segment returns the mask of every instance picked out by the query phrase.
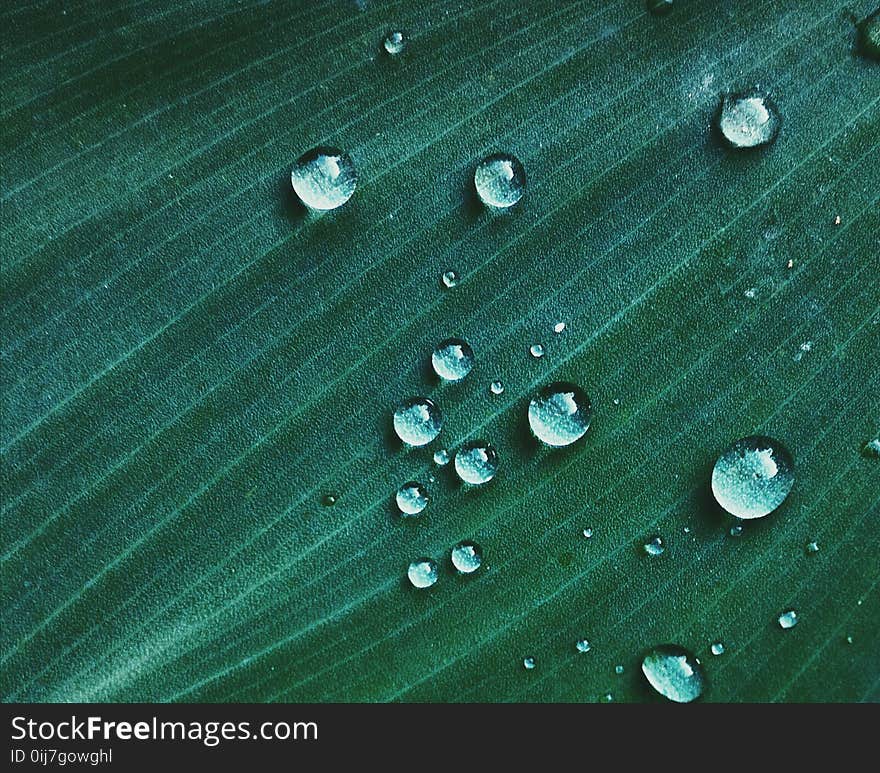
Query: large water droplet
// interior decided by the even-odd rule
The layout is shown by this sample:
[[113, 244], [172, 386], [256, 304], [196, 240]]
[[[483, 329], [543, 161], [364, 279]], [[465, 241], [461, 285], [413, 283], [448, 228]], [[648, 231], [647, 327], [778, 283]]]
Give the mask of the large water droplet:
[[669, 644], [654, 647], [645, 656], [642, 663], [642, 670], [649, 684], [661, 695], [674, 702], [687, 703], [699, 698], [704, 689], [705, 682], [700, 661], [691, 653], [679, 645]]
[[643, 549], [646, 554], [650, 556], [658, 556], [665, 552], [665, 545], [664, 541], [660, 535], [651, 535], [643, 544]]
[[454, 464], [456, 472], [461, 480], [467, 483], [475, 485], [485, 484], [494, 478], [499, 465], [499, 459], [496, 449], [485, 441], [471, 441], [456, 452]]
[[646, 0], [646, 6], [649, 12], [656, 15], [665, 15], [669, 13], [673, 10], [673, 0]]
[[407, 575], [410, 582], [416, 588], [422, 589], [430, 587], [436, 583], [438, 578], [438, 572], [436, 563], [431, 558], [420, 558], [411, 562], [408, 568]]
[[723, 97], [718, 119], [718, 128], [723, 138], [730, 147], [737, 149], [745, 149], [763, 146], [772, 142], [777, 136], [781, 122], [777, 109], [768, 96], [757, 91], [733, 95], [728, 94]]
[[398, 30], [394, 30], [387, 33], [383, 41], [383, 46], [386, 52], [393, 56], [400, 54], [406, 49], [406, 41], [404, 33]]
[[474, 352], [468, 343], [462, 339], [456, 338], [451, 338], [438, 343], [432, 354], [432, 365], [434, 370], [441, 379], [448, 381], [458, 381], [464, 378], [472, 369], [474, 364]]
[[469, 574], [474, 572], [479, 569], [482, 563], [482, 550], [480, 546], [473, 542], [463, 541], [454, 547], [451, 552], [451, 561], [456, 570], [462, 573]]
[[765, 436], [751, 436], [738, 440], [719, 457], [712, 472], [711, 486], [714, 497], [725, 510], [737, 518], [750, 519], [763, 517], [774, 511], [786, 499], [794, 483], [793, 462], [789, 453], [780, 442]]
[[508, 154], [496, 154], [487, 157], [476, 166], [474, 177], [474, 182], [477, 193], [484, 205], [494, 208], [505, 209], [517, 203], [523, 195], [526, 183], [524, 168], [517, 158]]
[[581, 388], [568, 382], [554, 382], [542, 388], [531, 400], [528, 409], [528, 418], [530, 427], [535, 436], [545, 444], [552, 447], [562, 447], [570, 445], [584, 436], [590, 424], [591, 406], [589, 398]]
[[877, 9], [858, 25], [859, 37], [859, 49], [863, 55], [867, 56], [876, 60], [880, 60], [880, 9]]
[[291, 174], [292, 185], [297, 195], [307, 207], [317, 210], [332, 210], [344, 204], [354, 193], [357, 182], [357, 174], [353, 162], [348, 154], [338, 148], [323, 146], [319, 146], [303, 154], [294, 164]]
[[410, 481], [402, 485], [398, 490], [396, 494], [396, 503], [402, 514], [410, 516], [418, 515], [427, 507], [429, 500], [427, 492], [420, 482]]
[[780, 627], [785, 630], [793, 628], [798, 622], [798, 615], [796, 610], [791, 609], [780, 614], [777, 620]]
[[585, 653], [591, 651], [591, 646], [590, 642], [586, 639], [581, 639], [576, 642], [576, 650], [580, 653]]
[[396, 433], [403, 442], [411, 446], [423, 446], [435, 439], [441, 430], [443, 421], [441, 412], [438, 406], [428, 398], [416, 397], [407, 400], [395, 409], [393, 417], [393, 425]]

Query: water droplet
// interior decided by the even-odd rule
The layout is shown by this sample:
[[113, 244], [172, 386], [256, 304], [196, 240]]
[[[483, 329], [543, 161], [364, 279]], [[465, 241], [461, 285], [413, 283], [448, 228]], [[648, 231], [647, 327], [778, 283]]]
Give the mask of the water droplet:
[[647, 0], [646, 5], [649, 12], [656, 15], [665, 15], [669, 13], [673, 10], [673, 0]]
[[740, 524], [736, 524], [730, 528], [729, 533], [731, 537], [738, 537], [742, 535], [743, 531], [743, 526]]
[[880, 438], [875, 438], [864, 445], [861, 454], [866, 458], [873, 458], [875, 459], [880, 458]]
[[847, 635], [849, 636], [846, 636], [846, 640], [847, 644], [853, 644], [853, 638], [851, 635]]
[[642, 546], [645, 553], [650, 556], [658, 556], [664, 553], [665, 549], [665, 544], [661, 536], [657, 535], [653, 535], [646, 540]]
[[474, 176], [474, 183], [478, 196], [486, 206], [494, 208], [505, 209], [514, 205], [522, 198], [526, 183], [524, 168], [517, 158], [508, 154], [495, 154], [485, 158], [477, 165]]
[[430, 587], [436, 583], [438, 579], [438, 571], [436, 563], [431, 558], [420, 558], [413, 561], [409, 564], [407, 575], [410, 582], [416, 588], [422, 589]]
[[441, 280], [444, 286], [449, 289], [453, 288], [458, 284], [459, 278], [456, 272], [452, 270], [448, 270], [442, 274]]
[[755, 288], [749, 288], [744, 292], [744, 296], [749, 299], [753, 299], [755, 298], [757, 293], [757, 289]]
[[614, 701], [614, 697], [612, 693], [611, 694], [610, 692], [603, 695], [600, 700], [604, 703], [610, 703]]
[[794, 610], [788, 610], [779, 615], [778, 619], [778, 623], [781, 628], [786, 630], [794, 627], [798, 622], [798, 613]]
[[467, 342], [459, 338], [449, 338], [439, 343], [434, 350], [431, 358], [433, 369], [441, 379], [448, 381], [460, 381], [472, 370], [474, 363], [474, 352]]
[[456, 472], [461, 480], [472, 485], [485, 484], [493, 479], [499, 466], [499, 458], [496, 449], [485, 441], [471, 441], [456, 452], [454, 463]]
[[713, 495], [722, 508], [737, 518], [748, 519], [764, 517], [779, 507], [789, 494], [794, 482], [793, 461], [784, 446], [774, 439], [764, 436], [750, 436], [738, 440], [718, 458], [712, 471], [711, 486]]
[[566, 328], [566, 323], [561, 321], [554, 325], [553, 329], [555, 334], [559, 334], [563, 332]]
[[576, 642], [576, 650], [580, 653], [585, 653], [591, 651], [591, 646], [590, 642], [586, 639], [581, 639]]
[[495, 395], [501, 395], [504, 391], [504, 385], [500, 380], [496, 380], [490, 383], [490, 389], [491, 393]]
[[689, 526], [685, 526], [683, 529], [683, 533], [688, 534], [691, 532], [691, 528]]
[[420, 482], [410, 481], [402, 485], [398, 490], [396, 494], [396, 503], [401, 513], [405, 515], [412, 516], [418, 515], [427, 507], [429, 500], [427, 492]]
[[332, 210], [344, 204], [354, 193], [357, 182], [357, 175], [352, 158], [339, 148], [319, 146], [303, 154], [295, 163], [291, 173], [291, 181], [296, 194], [307, 207], [317, 210]]
[[799, 362], [803, 359], [804, 355], [812, 351], [814, 345], [812, 341], [805, 341], [799, 346], [798, 350], [793, 357], [794, 362]]
[[446, 449], [438, 449], [433, 455], [433, 459], [434, 463], [438, 466], [444, 466], [448, 463], [450, 459], [450, 455]]
[[592, 538], [593, 534], [593, 529], [591, 528], [585, 528], [582, 533], [585, 538], [588, 539]]
[[816, 541], [812, 541], [807, 544], [805, 549], [808, 554], [814, 554], [819, 552], [819, 546]]
[[462, 573], [469, 574], [474, 572], [479, 569], [482, 563], [482, 550], [480, 546], [473, 542], [463, 541], [454, 547], [451, 552], [451, 561], [456, 570]]
[[654, 647], [645, 656], [642, 663], [642, 670], [649, 684], [661, 695], [675, 703], [687, 703], [699, 698], [704, 689], [705, 682], [700, 661], [689, 651], [678, 645], [668, 644]]
[[530, 345], [529, 351], [532, 357], [539, 359], [544, 356], [545, 352], [543, 345], [538, 343]]
[[725, 651], [725, 645], [721, 641], [717, 641], [711, 644], [710, 650], [712, 655], [717, 656], [722, 655]]
[[859, 49], [863, 55], [867, 56], [876, 60], [880, 60], [880, 8], [871, 14], [858, 25], [859, 37]]
[[400, 54], [406, 49], [406, 41], [403, 31], [395, 30], [387, 33], [383, 41], [383, 46], [386, 52], [393, 56]]
[[403, 442], [411, 446], [423, 446], [435, 439], [441, 430], [443, 421], [441, 412], [438, 406], [428, 398], [416, 397], [406, 400], [394, 410], [393, 425], [396, 433]]
[[619, 398], [615, 398], [612, 400], [612, 404], [615, 406], [619, 406], [621, 401], [620, 400]]
[[581, 388], [568, 382], [554, 382], [542, 388], [531, 400], [528, 409], [528, 419], [531, 430], [536, 437], [548, 446], [555, 447], [568, 446], [583, 437], [589, 428], [591, 415], [591, 406], [589, 398]]
[[620, 664], [619, 664], [615, 666], [615, 674], [620, 675], [624, 673], [624, 666]]
[[745, 149], [763, 146], [772, 142], [777, 136], [781, 122], [777, 109], [768, 96], [758, 91], [732, 95], [728, 94], [723, 97], [718, 119], [718, 129], [728, 145], [735, 149]]
[[534, 657], [529, 656], [524, 658], [523, 663], [523, 667], [527, 670], [533, 670], [536, 666], [536, 662]]
[[322, 504], [325, 506], [331, 506], [335, 505], [338, 500], [337, 496], [332, 494], [326, 494], [322, 499]]

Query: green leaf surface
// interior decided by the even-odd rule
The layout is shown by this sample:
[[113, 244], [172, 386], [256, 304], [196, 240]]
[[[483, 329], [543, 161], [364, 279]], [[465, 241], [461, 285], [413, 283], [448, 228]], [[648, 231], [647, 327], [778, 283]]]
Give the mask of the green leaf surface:
[[[675, 641], [703, 659], [709, 701], [880, 700], [880, 461], [860, 451], [880, 430], [880, 65], [860, 53], [856, 24], [873, 10], [873, 1], [717, 0], [678, 2], [669, 16], [651, 16], [641, 1], [299, 2], [40, 1], [6, 4], [1, 12], [3, 581], [0, 695], [18, 701], [535, 701], [652, 700], [638, 667], [646, 647]], [[782, 439], [795, 458], [796, 485], [781, 509], [735, 536], [707, 489], [712, 463], [733, 440], [760, 432]], [[555, 452], [536, 447], [525, 420], [529, 395], [558, 378], [581, 384], [593, 400], [593, 424], [582, 442]], [[349, 203], [320, 217], [305, 213], [290, 189], [290, 167], [299, 154], [320, 143], [347, 149], [361, 177]], [[711, 128], [721, 94], [758, 85], [770, 92], [784, 120], [775, 144], [750, 154], [724, 150]], [[489, 215], [476, 202], [470, 183], [477, 160], [499, 150], [519, 156], [529, 179], [525, 198], [506, 215]], [[398, 400], [421, 393], [439, 401], [447, 419], [439, 440], [428, 448], [405, 451], [394, 441], [389, 413]], [[481, 436], [492, 441], [503, 459], [497, 479], [483, 488], [464, 488], [430, 454]], [[464, 336], [477, 352], [475, 370], [459, 385], [439, 386], [430, 378], [429, 351], [448, 336]], [[411, 478], [427, 483], [433, 501], [415, 523], [397, 517], [392, 494]], [[485, 566], [468, 578], [451, 571], [448, 551], [463, 538], [484, 546]], [[420, 555], [438, 560], [441, 580], [426, 592], [407, 586], [406, 565]], [[406, 29], [410, 46], [395, 59], [380, 50], [389, 28]], [[639, 545], [656, 532], [667, 542], [664, 555], [650, 559]], [[775, 618], [789, 607], [798, 610], [799, 625], [782, 631]], [[439, 276], [451, 268], [462, 280], [446, 290]]]

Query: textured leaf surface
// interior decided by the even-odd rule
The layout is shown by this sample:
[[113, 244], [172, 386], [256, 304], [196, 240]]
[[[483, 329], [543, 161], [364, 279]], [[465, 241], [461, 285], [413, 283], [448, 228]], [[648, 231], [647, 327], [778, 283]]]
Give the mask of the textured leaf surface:
[[[640, 2], [189, 2], [71, 0], [6, 5], [2, 11], [3, 499], [2, 695], [8, 700], [543, 700], [650, 700], [637, 671], [641, 651], [674, 640], [702, 656], [710, 682], [707, 701], [880, 699], [879, 462], [859, 452], [880, 431], [880, 68], [856, 52], [855, 22], [872, 11], [872, 2], [763, 0], [680, 2], [669, 17], [651, 17]], [[731, 440], [760, 432], [782, 439], [795, 456], [797, 483], [782, 509], [734, 539], [707, 491], [710, 466]], [[579, 382], [594, 400], [594, 425], [580, 444], [551, 454], [529, 440], [524, 408], [536, 387], [558, 378]], [[318, 218], [305, 215], [289, 191], [290, 165], [317, 143], [347, 148], [361, 173], [358, 191], [342, 209]], [[779, 140], [762, 152], [736, 156], [721, 148], [710, 127], [721, 92], [758, 85], [769, 90], [784, 116]], [[528, 194], [512, 213], [492, 218], [475, 205], [468, 180], [479, 157], [498, 150], [516, 153], [528, 172]], [[431, 451], [478, 437], [490, 438], [503, 456], [498, 478], [481, 490], [465, 490], [431, 464]], [[389, 410], [412, 393], [434, 396], [447, 414], [438, 445], [405, 453], [392, 439]], [[478, 355], [474, 372], [459, 385], [440, 388], [426, 366], [432, 344], [453, 334], [468, 338]], [[431, 505], [418, 524], [395, 517], [392, 494], [400, 483], [433, 474]], [[485, 569], [466, 579], [448, 569], [448, 550], [465, 537], [485, 547]], [[442, 562], [441, 581], [426, 593], [405, 586], [405, 565], [423, 554]], [[390, 26], [408, 30], [411, 47], [397, 60], [380, 54], [380, 39]], [[663, 534], [668, 550], [652, 560], [637, 547], [651, 533]], [[783, 632], [775, 617], [792, 606], [800, 624]], [[452, 291], [438, 281], [447, 268], [463, 277]], [[707, 653], [714, 639], [728, 647], [720, 658]], [[534, 341], [547, 347], [542, 360], [528, 356]], [[594, 647], [579, 655], [573, 644], [585, 636]], [[495, 377], [506, 383], [502, 396], [487, 390]]]

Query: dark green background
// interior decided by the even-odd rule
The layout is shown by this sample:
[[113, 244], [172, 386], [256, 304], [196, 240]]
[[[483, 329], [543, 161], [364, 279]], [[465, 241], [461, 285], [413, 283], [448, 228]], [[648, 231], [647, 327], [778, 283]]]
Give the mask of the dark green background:
[[[873, 2], [788, 1], [680, 2], [668, 17], [649, 16], [640, 0], [612, 2], [186, 2], [73, 0], [6, 4], [0, 12], [2, 43], [3, 506], [2, 696], [7, 700], [461, 700], [649, 700], [638, 673], [639, 653], [656, 642], [677, 641], [703, 657], [712, 701], [875, 700], [880, 699], [879, 463], [859, 451], [880, 430], [880, 65], [856, 54], [855, 21], [873, 9]], [[707, 493], [710, 465], [731, 440], [759, 432], [781, 438], [796, 458], [797, 482], [783, 508], [736, 539]], [[464, 490], [440, 470], [423, 520], [404, 524], [395, 516], [391, 495], [400, 482], [430, 475], [432, 449], [483, 436], [498, 445], [503, 468], [484, 490]], [[578, 446], [552, 453], [534, 447], [524, 422], [529, 394], [556, 377], [578, 382], [594, 399], [594, 426]], [[290, 164], [303, 150], [328, 142], [349, 150], [361, 174], [357, 193], [340, 211], [308, 217], [289, 191]], [[757, 85], [769, 89], [784, 119], [773, 147], [740, 156], [722, 150], [710, 127], [721, 92]], [[528, 170], [527, 196], [510, 214], [493, 217], [479, 209], [468, 186], [476, 160], [493, 151], [515, 152]], [[435, 447], [405, 452], [392, 441], [388, 410], [410, 394], [431, 394], [444, 408], [447, 424]], [[477, 353], [477, 367], [460, 386], [438, 387], [426, 367], [432, 344], [453, 334], [467, 337]], [[485, 546], [485, 569], [466, 579], [448, 570], [448, 550], [465, 537]], [[422, 554], [442, 562], [441, 580], [427, 593], [406, 587], [405, 565]], [[410, 49], [393, 61], [379, 50], [389, 26], [409, 31]], [[655, 531], [669, 544], [665, 555], [649, 560], [637, 545]], [[799, 611], [799, 626], [782, 632], [775, 617], [789, 606]], [[438, 282], [448, 268], [463, 276], [453, 291]], [[528, 356], [533, 341], [548, 348], [541, 361]], [[728, 646], [722, 657], [707, 654], [716, 638]], [[508, 387], [501, 397], [487, 391], [496, 377]], [[575, 653], [581, 636], [592, 641], [591, 653]]]

